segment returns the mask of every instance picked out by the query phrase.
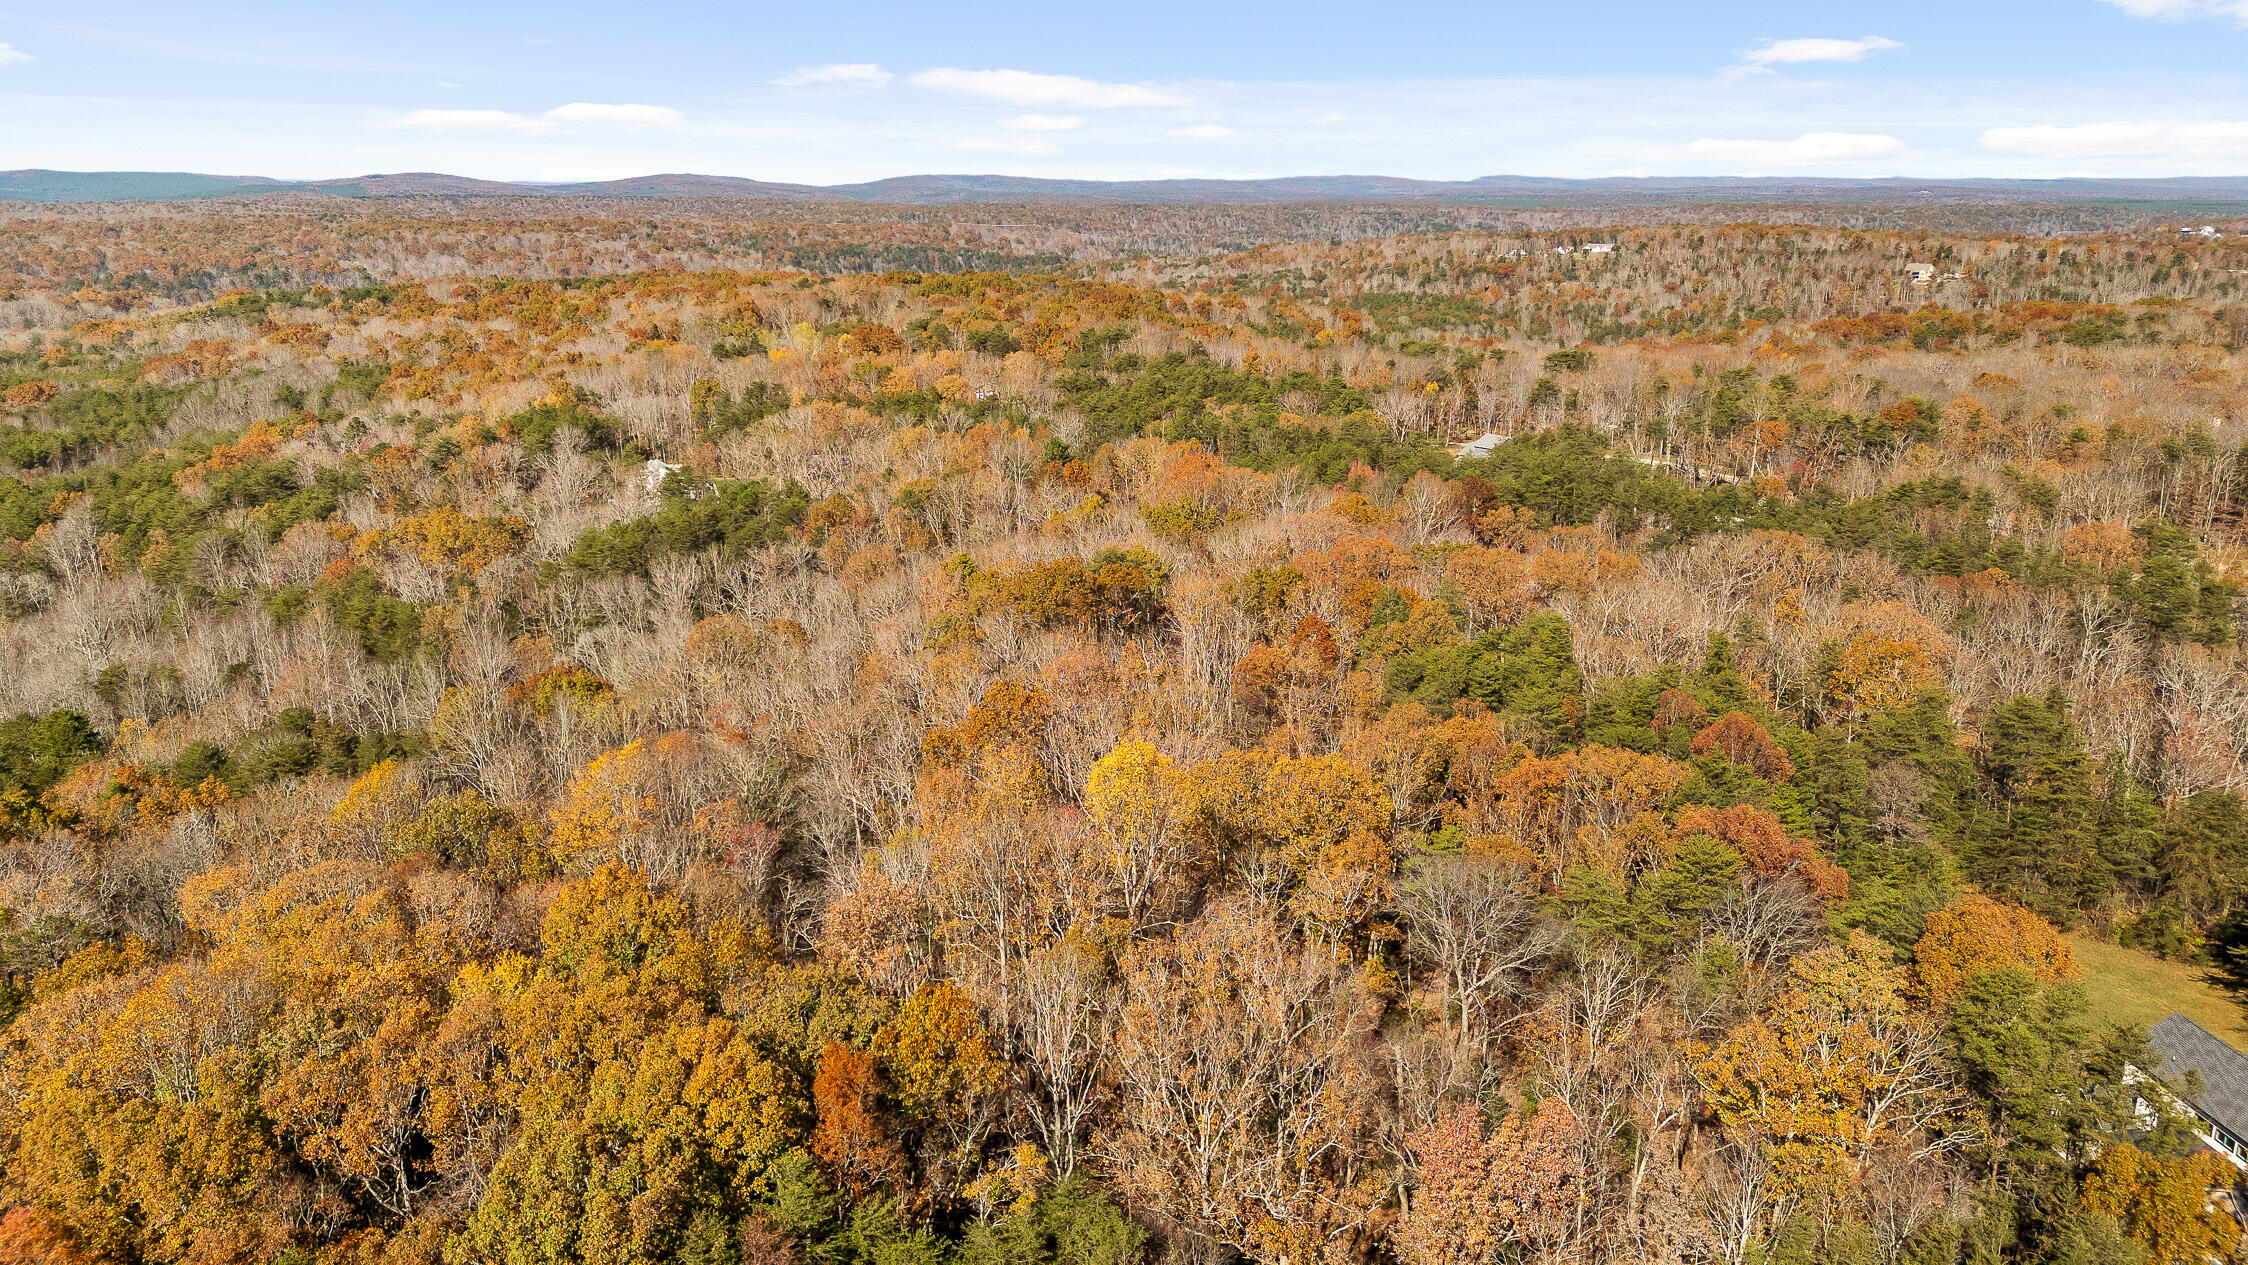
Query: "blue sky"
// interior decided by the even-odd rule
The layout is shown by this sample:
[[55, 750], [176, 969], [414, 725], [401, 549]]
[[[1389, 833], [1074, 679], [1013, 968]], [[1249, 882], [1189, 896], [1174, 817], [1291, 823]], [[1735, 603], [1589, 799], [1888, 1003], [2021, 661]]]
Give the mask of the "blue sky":
[[855, 3], [609, 5], [546, 3], [22, 3], [0, 0], [0, 167], [191, 170], [303, 178], [432, 169], [498, 179], [573, 180], [681, 170], [826, 184], [919, 172], [987, 172], [1089, 178], [1375, 173], [1411, 176], [1746, 174], [1970, 176], [2248, 175], [2248, 0], [1991, 0], [1944, 3], [1370, 3], [1138, 0], [1131, 4]]

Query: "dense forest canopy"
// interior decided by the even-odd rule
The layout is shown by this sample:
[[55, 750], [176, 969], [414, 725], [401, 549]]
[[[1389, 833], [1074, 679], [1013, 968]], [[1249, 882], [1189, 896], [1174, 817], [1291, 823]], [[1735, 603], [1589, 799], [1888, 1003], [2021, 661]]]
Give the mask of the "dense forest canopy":
[[8, 213], [0, 233], [0, 1257], [58, 1265], [923, 1265], [2194, 1262], [2231, 1256], [2239, 1226], [2206, 1192], [2236, 1180], [2171, 1101], [2144, 1102], [2147, 1034], [2092, 1007], [2073, 945], [2094, 943], [2248, 979], [2248, 245], [2076, 207], [1723, 224], [1710, 209], [1613, 217], [1365, 207], [1043, 208], [999, 236], [955, 208], [725, 209], [656, 199], [629, 206], [245, 203]]

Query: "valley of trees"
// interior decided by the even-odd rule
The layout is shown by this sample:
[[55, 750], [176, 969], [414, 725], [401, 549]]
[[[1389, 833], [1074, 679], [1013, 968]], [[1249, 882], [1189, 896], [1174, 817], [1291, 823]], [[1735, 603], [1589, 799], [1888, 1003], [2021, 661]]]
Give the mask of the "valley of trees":
[[2157, 1066], [2143, 1031], [2094, 1020], [2064, 931], [2248, 977], [2248, 247], [2136, 222], [1721, 223], [1716, 208], [1600, 219], [1386, 208], [1038, 208], [1032, 228], [977, 224], [992, 208], [766, 208], [747, 218], [704, 203], [332, 206], [273, 201], [0, 214], [0, 1259], [55, 1265], [1486, 1265], [1502, 1262], [2172, 1265], [2233, 1257], [2240, 1228], [2205, 1192], [2235, 1178], [2164, 1105], [2141, 1110], [2125, 1069]]

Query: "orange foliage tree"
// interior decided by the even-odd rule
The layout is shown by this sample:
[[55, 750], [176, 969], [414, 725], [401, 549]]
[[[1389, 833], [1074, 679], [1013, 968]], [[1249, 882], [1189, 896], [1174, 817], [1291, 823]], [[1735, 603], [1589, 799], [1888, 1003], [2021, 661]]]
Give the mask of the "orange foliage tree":
[[2021, 967], [2044, 983], [2079, 980], [2083, 977], [2070, 949], [2050, 924], [2028, 909], [1994, 900], [1978, 893], [1969, 893], [1929, 915], [1914, 954], [1921, 990], [1933, 1007], [1946, 1010], [1974, 974], [2003, 967]]

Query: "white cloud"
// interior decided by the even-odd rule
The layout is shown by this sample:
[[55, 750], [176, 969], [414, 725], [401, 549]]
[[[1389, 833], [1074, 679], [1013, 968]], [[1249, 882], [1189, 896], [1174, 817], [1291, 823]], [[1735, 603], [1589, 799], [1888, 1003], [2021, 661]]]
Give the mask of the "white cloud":
[[1050, 142], [1037, 140], [991, 139], [976, 138], [952, 142], [950, 148], [967, 151], [991, 152], [1030, 157], [1048, 157], [1058, 155], [1064, 152], [1060, 147]]
[[543, 117], [558, 122], [608, 123], [642, 125], [668, 125], [684, 121], [682, 113], [672, 108], [630, 103], [597, 103], [573, 102], [549, 110]]
[[1017, 70], [970, 70], [954, 68], [935, 68], [911, 75], [910, 82], [923, 88], [985, 98], [1025, 107], [1109, 108], [1124, 107], [1174, 107], [1188, 104], [1181, 96], [1144, 85], [1105, 83], [1073, 76], [1044, 74]]
[[577, 102], [558, 106], [538, 116], [492, 109], [416, 109], [397, 119], [397, 126], [428, 131], [454, 133], [505, 133], [528, 134], [557, 132], [572, 124], [655, 126], [675, 124], [685, 120], [679, 111], [665, 107], [625, 103], [597, 103]]
[[13, 47], [10, 43], [0, 42], [0, 65], [27, 63], [35, 59], [31, 55]]
[[505, 111], [485, 109], [417, 109], [408, 113], [398, 121], [401, 127], [440, 132], [533, 132], [551, 130], [552, 124], [536, 117]]
[[1033, 113], [1020, 115], [1002, 121], [1002, 126], [1013, 130], [1026, 131], [1064, 131], [1079, 128], [1084, 123], [1080, 116], [1037, 114]]
[[1991, 128], [1981, 134], [1981, 144], [1988, 149], [2025, 153], [2058, 160], [2119, 156], [2165, 160], [2194, 159], [2235, 159], [2248, 161], [2248, 121], [2151, 121], [2117, 121], [2070, 125], [2045, 125]]
[[1222, 139], [1231, 137], [1235, 134], [1233, 129], [1219, 124], [1199, 124], [1172, 130], [1170, 134], [1177, 137], [1188, 139]]
[[891, 81], [895, 76], [873, 63], [837, 63], [824, 65], [801, 67], [787, 75], [772, 81], [778, 87], [800, 87], [818, 85], [835, 85], [865, 87], [880, 87]]
[[1697, 139], [1685, 146], [1688, 153], [1700, 160], [1729, 164], [1741, 169], [1727, 174], [1761, 174], [1800, 166], [1858, 162], [1899, 156], [1907, 150], [1902, 141], [1890, 135], [1815, 131], [1787, 140]]
[[1771, 68], [1777, 65], [1823, 62], [1859, 62], [1874, 52], [1891, 51], [1905, 47], [1901, 42], [1879, 36], [1869, 36], [1859, 39], [1815, 38], [1768, 39], [1758, 46], [1741, 52], [1741, 62], [1726, 69], [1727, 73], [1734, 76], [1761, 73], [1776, 73]]
[[2197, 18], [2230, 17], [2248, 27], [2248, 0], [2106, 0], [2132, 16], [2174, 21]]

